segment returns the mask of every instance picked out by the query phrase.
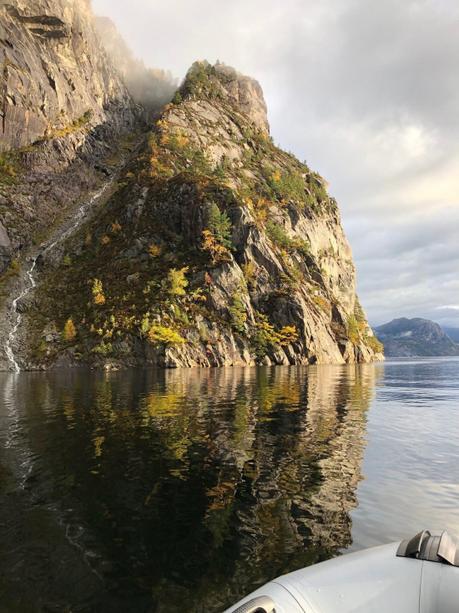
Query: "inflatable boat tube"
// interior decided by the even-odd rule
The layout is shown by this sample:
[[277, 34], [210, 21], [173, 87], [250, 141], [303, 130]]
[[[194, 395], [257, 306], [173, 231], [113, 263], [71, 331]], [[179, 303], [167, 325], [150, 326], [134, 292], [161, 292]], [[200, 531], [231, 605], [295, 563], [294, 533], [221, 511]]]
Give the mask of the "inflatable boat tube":
[[349, 554], [279, 577], [257, 590], [234, 606], [228, 609], [225, 613], [459, 613], [459, 542], [446, 532], [435, 534], [425, 530], [408, 540]]

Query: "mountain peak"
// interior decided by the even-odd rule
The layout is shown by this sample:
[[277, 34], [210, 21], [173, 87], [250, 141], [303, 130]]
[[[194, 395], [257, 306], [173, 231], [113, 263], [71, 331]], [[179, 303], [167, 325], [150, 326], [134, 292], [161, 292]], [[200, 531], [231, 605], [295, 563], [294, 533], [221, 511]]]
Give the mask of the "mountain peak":
[[262, 89], [258, 81], [240, 73], [234, 68], [218, 62], [214, 66], [206, 61], [197, 61], [190, 68], [180, 89], [180, 95], [184, 97], [205, 98], [214, 97], [238, 109], [250, 119], [257, 128], [269, 133], [269, 125], [267, 117], [267, 107]]
[[[11, 277], [22, 274], [13, 291], [25, 284], [29, 298], [21, 300], [21, 334], [13, 333], [21, 366], [29, 368], [81, 363], [112, 367], [145, 363], [170, 367], [366, 362], [381, 358], [382, 346], [372, 334], [355, 293], [355, 270], [335, 199], [328, 194], [325, 181], [304, 163], [277, 147], [270, 137], [265, 99], [259, 83], [224, 64], [194, 63], [171, 103], [161, 105], [176, 89], [166, 75], [150, 70], [135, 58], [108, 20], [96, 20], [78, 0], [36, 0], [33, 14], [6, 14], [11, 44], [0, 45], [9, 61], [4, 76], [8, 104], [3, 116], [8, 153], [3, 160], [4, 187], [0, 187], [0, 262]], [[13, 256], [22, 251], [22, 261], [31, 256], [32, 266], [21, 271]], [[13, 321], [19, 316], [13, 299], [2, 321]], [[156, 118], [150, 133], [143, 135], [145, 115]], [[19, 361], [8, 351], [3, 359], [17, 368]], [[56, 4], [66, 9], [50, 16]]]
[[412, 319], [404, 318], [399, 318], [380, 326], [376, 330], [379, 338], [384, 342], [386, 355], [396, 357], [458, 355], [459, 349], [457, 345], [442, 329], [439, 324], [433, 321], [417, 317]]

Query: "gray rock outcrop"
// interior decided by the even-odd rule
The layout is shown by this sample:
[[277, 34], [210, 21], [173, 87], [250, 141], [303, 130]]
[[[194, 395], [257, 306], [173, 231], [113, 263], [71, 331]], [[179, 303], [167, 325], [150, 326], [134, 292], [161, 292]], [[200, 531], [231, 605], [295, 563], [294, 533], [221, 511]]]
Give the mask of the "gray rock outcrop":
[[122, 122], [124, 113], [130, 106], [130, 97], [119, 75], [105, 54], [94, 29], [89, 3], [78, 0], [36, 0], [32, 3], [26, 0], [11, 0], [0, 3], [0, 60], [2, 64], [0, 87], [1, 96], [0, 105], [0, 151], [19, 149], [61, 130], [67, 130], [76, 122], [86, 122], [94, 126], [109, 121]]
[[[58, 265], [46, 273], [47, 291], [61, 296], [60, 313], [55, 312], [46, 294], [39, 291], [38, 313], [54, 320], [60, 330], [71, 317], [78, 332], [75, 349], [81, 360], [110, 368], [147, 363], [170, 368], [250, 365], [255, 364], [301, 364], [366, 362], [382, 358], [382, 347], [373, 335], [357, 299], [353, 257], [341, 225], [337, 203], [327, 193], [325, 181], [297, 159], [277, 148], [270, 139], [262, 90], [256, 82], [225, 66], [194, 63], [173, 104], [168, 104], [138, 157], [126, 169], [123, 184], [97, 217], [65, 246], [72, 264], [67, 266]], [[50, 364], [69, 348], [64, 345], [46, 356]], [[67, 280], [75, 278], [82, 279], [75, 292]]]
[[73, 213], [76, 204], [106, 179], [120, 161], [126, 137], [138, 128], [140, 122], [139, 113], [121, 77], [106, 54], [95, 30], [90, 4], [79, 0], [12, 0], [0, 3], [0, 97], [0, 221], [10, 241], [2, 245], [1, 265], [4, 269], [12, 253], [19, 255], [27, 250], [31, 244], [45, 240], [53, 228]]
[[7, 268], [11, 260], [12, 248], [11, 242], [8, 235], [6, 230], [0, 221], [0, 274]]
[[[145, 115], [157, 110], [165, 91], [156, 91], [156, 75], [134, 60], [109, 22], [93, 18], [89, 2], [77, 0], [12, 1], [0, 4], [0, 53], [3, 58], [0, 145], [0, 265], [4, 269], [14, 256], [21, 263], [61, 235], [67, 238], [37, 261], [37, 287], [20, 308], [25, 312], [16, 345], [21, 350], [21, 364], [36, 368], [85, 363], [108, 368], [144, 364], [172, 367], [369, 362], [382, 357], [382, 347], [373, 334], [357, 299], [353, 257], [342, 228], [337, 203], [328, 193], [324, 179], [274, 144], [270, 137], [264, 93], [257, 81], [219, 63], [195, 62], [173, 100], [163, 108], [153, 129], [146, 134]], [[64, 234], [77, 210], [97, 188], [109, 182], [110, 187], [102, 203], [76, 232]], [[58, 331], [51, 339], [49, 329]]]

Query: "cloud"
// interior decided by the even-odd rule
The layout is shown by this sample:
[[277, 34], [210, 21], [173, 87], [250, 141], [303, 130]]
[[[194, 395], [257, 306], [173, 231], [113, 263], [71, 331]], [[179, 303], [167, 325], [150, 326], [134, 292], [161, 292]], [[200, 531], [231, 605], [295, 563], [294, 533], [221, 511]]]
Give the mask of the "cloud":
[[459, 128], [459, 82], [456, 75], [459, 62], [459, 5], [453, 0], [388, 0], [381, 2], [362, 0], [283, 0], [235, 0], [228, 2], [209, 0], [170, 0], [166, 4], [146, 0], [92, 0], [96, 11], [112, 16], [136, 53], [149, 64], [170, 70], [180, 78], [195, 59], [221, 60], [259, 79], [266, 93], [274, 139], [324, 175], [341, 206], [343, 220], [357, 263], [360, 296], [372, 322], [378, 324], [400, 315], [432, 317], [446, 324], [459, 326], [458, 309], [438, 309], [442, 305], [459, 304], [458, 266], [459, 262]]

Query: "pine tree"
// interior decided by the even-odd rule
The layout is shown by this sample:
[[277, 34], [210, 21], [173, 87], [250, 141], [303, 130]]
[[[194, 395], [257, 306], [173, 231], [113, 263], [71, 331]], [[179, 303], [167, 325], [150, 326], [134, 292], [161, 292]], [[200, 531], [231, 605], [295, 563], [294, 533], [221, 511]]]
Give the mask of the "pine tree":
[[221, 212], [216, 203], [211, 203], [209, 210], [209, 229], [217, 241], [218, 242], [227, 249], [232, 249], [232, 244], [231, 240], [232, 226], [231, 221], [226, 212]]

